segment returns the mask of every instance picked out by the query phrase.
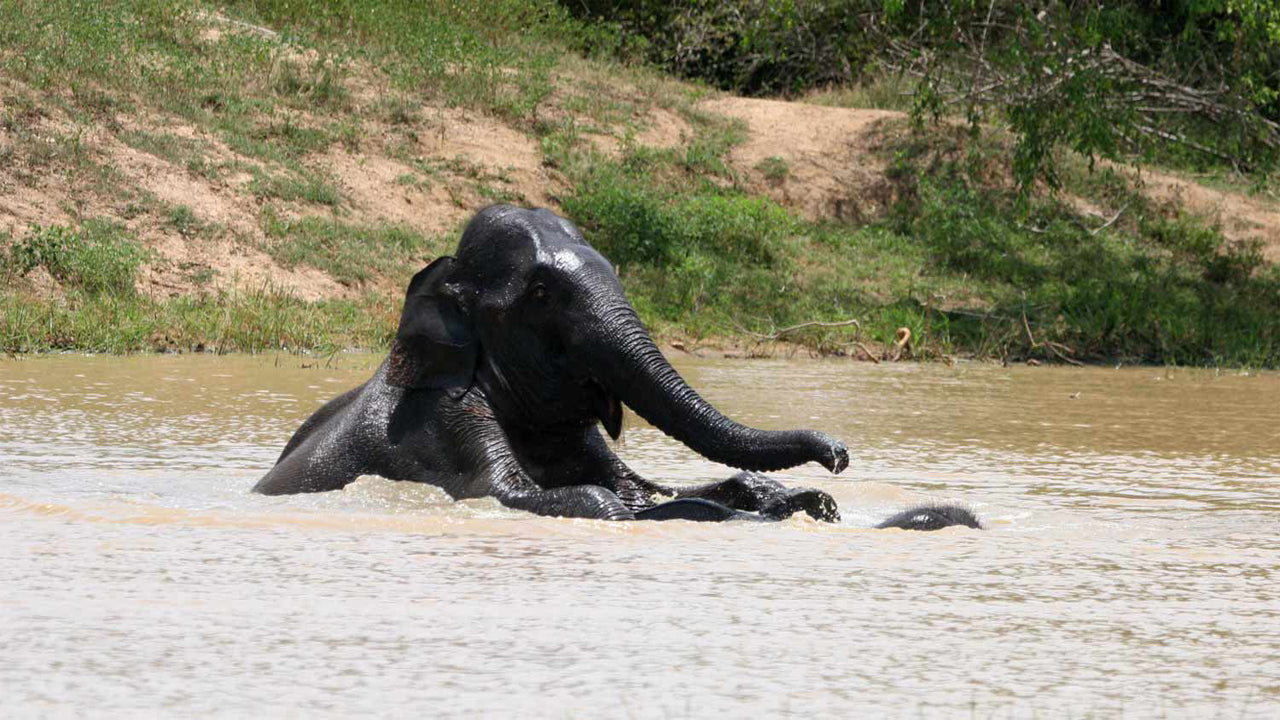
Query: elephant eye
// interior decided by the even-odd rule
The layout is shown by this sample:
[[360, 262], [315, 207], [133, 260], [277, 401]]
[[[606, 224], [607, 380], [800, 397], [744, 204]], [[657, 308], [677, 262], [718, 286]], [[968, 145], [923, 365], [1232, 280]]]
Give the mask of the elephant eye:
[[540, 303], [546, 302], [548, 298], [548, 292], [546, 286], [540, 283], [533, 287], [531, 295], [534, 300]]

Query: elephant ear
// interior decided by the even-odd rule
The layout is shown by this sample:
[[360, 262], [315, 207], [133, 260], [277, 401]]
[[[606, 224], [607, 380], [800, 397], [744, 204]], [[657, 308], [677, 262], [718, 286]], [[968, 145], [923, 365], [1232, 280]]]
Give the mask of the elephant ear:
[[408, 287], [397, 336], [389, 358], [387, 380], [392, 385], [408, 388], [448, 389], [453, 397], [458, 398], [469, 389], [475, 370], [478, 347], [473, 327], [460, 306], [456, 295], [446, 283], [454, 263], [453, 257], [440, 257], [414, 276]]

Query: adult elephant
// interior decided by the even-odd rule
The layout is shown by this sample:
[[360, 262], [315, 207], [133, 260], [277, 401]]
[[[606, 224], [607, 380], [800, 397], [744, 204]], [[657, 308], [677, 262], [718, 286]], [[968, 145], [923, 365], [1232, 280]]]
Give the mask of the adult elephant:
[[[660, 353], [627, 300], [611, 265], [586, 242], [574, 224], [547, 211], [494, 205], [479, 212], [464, 231], [455, 257], [439, 257], [410, 281], [393, 350], [368, 382], [331, 400], [303, 423], [254, 490], [265, 495], [336, 490], [365, 474], [436, 484], [457, 499], [491, 495], [507, 506], [545, 515], [610, 519], [679, 519], [784, 518], [800, 510], [826, 522], [839, 520], [836, 504], [826, 492], [805, 488], [789, 489], [754, 472], [742, 472], [727, 480], [689, 488], [667, 488], [639, 477], [612, 452], [596, 427], [599, 421], [615, 440], [620, 433], [624, 403], [655, 426], [709, 459], [748, 471], [778, 470], [813, 461], [838, 474], [849, 463], [845, 444], [823, 433], [809, 430], [767, 431], [749, 428], [726, 418], [690, 388]], [[654, 496], [675, 497], [658, 505]]]

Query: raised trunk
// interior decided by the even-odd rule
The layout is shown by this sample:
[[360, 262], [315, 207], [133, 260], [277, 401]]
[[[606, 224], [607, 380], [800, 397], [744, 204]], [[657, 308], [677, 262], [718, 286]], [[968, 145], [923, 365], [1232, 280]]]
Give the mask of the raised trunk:
[[649, 423], [711, 460], [744, 470], [767, 471], [789, 468], [811, 461], [818, 462], [834, 473], [840, 473], [847, 464], [847, 451], [843, 443], [823, 433], [809, 430], [767, 431], [744, 426], [724, 416], [695, 392], [665, 359], [629, 305], [615, 305], [601, 313], [601, 322], [582, 331], [588, 357], [594, 358], [594, 372], [602, 384]]

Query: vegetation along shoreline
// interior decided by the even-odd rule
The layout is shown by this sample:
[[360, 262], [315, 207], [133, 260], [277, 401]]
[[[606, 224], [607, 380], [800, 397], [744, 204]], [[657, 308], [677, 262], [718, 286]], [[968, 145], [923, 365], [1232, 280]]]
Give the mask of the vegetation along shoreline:
[[[997, 33], [970, 15], [923, 19], [892, 3], [787, 3], [736, 16], [697, 2], [656, 20], [613, 4], [505, 0], [480, 7], [451, 3], [124, 0], [103, 5], [53, 1], [0, 4], [0, 351], [7, 353], [200, 351], [321, 353], [390, 347], [408, 278], [455, 244], [462, 225], [480, 207], [499, 202], [548, 207], [574, 220], [616, 268], [637, 311], [659, 340], [677, 349], [728, 347], [734, 356], [800, 352], [868, 359], [993, 359], [1006, 362], [1280, 367], [1280, 203], [1273, 180], [1279, 109], [1274, 74], [1280, 17], [1189, 9], [1176, 34], [1134, 4], [1082, 5], [1037, 19], [1001, 2], [972, 12], [1000, 15]], [[1179, 54], [1194, 51], [1199, 63], [1235, 62], [1245, 92], [1206, 89]], [[790, 48], [796, 23], [831, 29], [808, 59]], [[1054, 40], [1037, 54], [1005, 52], [1028, 37]], [[1237, 28], [1238, 51], [1215, 40], [1223, 29]], [[674, 36], [695, 26], [705, 46]], [[1057, 81], [1027, 83], [1027, 72]], [[930, 34], [944, 20], [955, 32]]]

